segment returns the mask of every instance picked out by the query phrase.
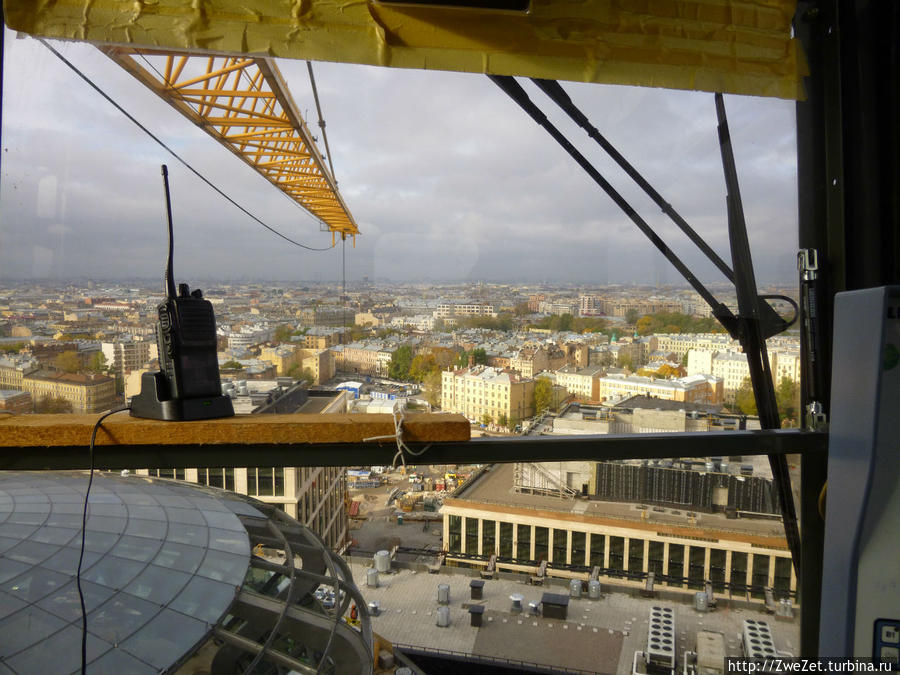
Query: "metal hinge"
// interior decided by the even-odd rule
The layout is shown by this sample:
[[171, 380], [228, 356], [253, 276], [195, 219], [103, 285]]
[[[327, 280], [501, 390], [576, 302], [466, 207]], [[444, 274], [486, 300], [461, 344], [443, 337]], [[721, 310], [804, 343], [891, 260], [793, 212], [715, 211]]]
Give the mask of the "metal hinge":
[[806, 405], [806, 429], [813, 431], [822, 431], [827, 430], [828, 423], [826, 414], [824, 413], [824, 409], [821, 403], [816, 401], [812, 401]]

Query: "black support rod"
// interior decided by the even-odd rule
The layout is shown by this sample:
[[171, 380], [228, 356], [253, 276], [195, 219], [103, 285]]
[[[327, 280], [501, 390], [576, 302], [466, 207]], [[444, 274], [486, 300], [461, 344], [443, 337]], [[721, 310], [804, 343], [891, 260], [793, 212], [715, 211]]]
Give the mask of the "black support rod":
[[[486, 437], [457, 442], [408, 443], [413, 451], [425, 450], [414, 458], [418, 465], [569, 461], [600, 461], [618, 459], [647, 459], [728, 455], [802, 454], [806, 456], [823, 456], [827, 449], [827, 434], [823, 432], [806, 432], [794, 429], [763, 431], [727, 431], [559, 437]], [[242, 467], [247, 465], [248, 449], [252, 449], [253, 461], [262, 466], [346, 466], [376, 464], [391, 465], [397, 451], [396, 443], [303, 443], [215, 444], [201, 442], [183, 445], [121, 444], [96, 446], [96, 465], [105, 470], [144, 468], [189, 468]], [[56, 470], [88, 469], [90, 464], [84, 446], [0, 446], [0, 470], [32, 471], [52, 468]]]
[[[735, 286], [738, 303], [740, 329], [738, 338], [747, 358], [760, 423], [763, 429], [778, 429], [780, 425], [772, 373], [760, 321], [760, 308], [736, 169], [722, 93], [716, 93], [715, 100], [718, 122], [719, 141], [727, 190], [728, 228], [735, 275]], [[800, 539], [787, 462], [783, 455], [770, 455], [770, 463], [776, 490], [779, 496], [786, 536], [798, 577], [800, 570]]]
[[522, 87], [510, 76], [487, 75], [495, 83], [558, 142], [608, 195], [654, 245], [703, 298], [709, 305], [717, 317], [734, 320], [733, 316], [726, 306], [719, 302], [633, 208], [598, 171], [546, 117], [543, 113], [530, 99]]
[[591, 123], [575, 104], [557, 81], [532, 78], [533, 82], [594, 140], [598, 143], [623, 170], [657, 205], [732, 283], [735, 281], [734, 273], [728, 265], [660, 194]]

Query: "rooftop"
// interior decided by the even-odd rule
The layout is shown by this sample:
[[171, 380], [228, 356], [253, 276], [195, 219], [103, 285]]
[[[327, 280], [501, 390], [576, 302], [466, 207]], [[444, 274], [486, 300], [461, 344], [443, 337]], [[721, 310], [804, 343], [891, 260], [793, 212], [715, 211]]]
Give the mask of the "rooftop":
[[780, 520], [740, 518], [730, 519], [719, 513], [696, 513], [696, 525], [690, 525], [688, 510], [662, 508], [658, 510], [638, 504], [579, 499], [563, 499], [555, 497], [518, 493], [514, 489], [514, 464], [496, 464], [467, 483], [450, 498], [444, 504], [471, 502], [473, 507], [478, 503], [547, 511], [563, 514], [581, 520], [592, 518], [622, 522], [622, 526], [646, 529], [661, 525], [695, 529], [698, 537], [713, 538], [719, 533], [726, 537], [730, 534], [784, 539], [784, 529]]
[[[528, 615], [529, 602], [540, 602], [545, 591], [568, 595], [568, 586], [560, 584], [529, 585], [516, 578], [503, 577], [484, 581], [482, 600], [471, 600], [469, 583], [472, 578], [463, 570], [453, 574], [447, 567], [435, 575], [408, 569], [395, 569], [388, 573], [379, 573], [378, 588], [366, 587], [367, 564], [351, 563], [354, 579], [366, 601], [380, 603], [381, 614], [372, 618], [373, 630], [393, 643], [547, 665], [584, 672], [630, 675], [634, 651], [646, 648], [650, 608], [661, 605], [675, 608], [677, 655], [695, 648], [698, 632], [705, 630], [719, 631], [725, 635], [726, 656], [740, 656], [740, 637], [743, 619], [750, 618], [769, 621], [777, 648], [796, 654], [799, 641], [799, 623], [777, 623], [770, 617], [754, 609], [732, 606], [705, 613], [696, 611], [691, 604], [662, 598], [648, 599], [637, 597], [604, 584], [602, 599], [569, 598], [567, 620]], [[449, 627], [437, 627], [438, 584], [449, 585]], [[481, 627], [471, 627], [468, 608], [471, 604], [485, 607]], [[516, 593], [523, 595], [524, 613], [512, 614], [510, 596]]]

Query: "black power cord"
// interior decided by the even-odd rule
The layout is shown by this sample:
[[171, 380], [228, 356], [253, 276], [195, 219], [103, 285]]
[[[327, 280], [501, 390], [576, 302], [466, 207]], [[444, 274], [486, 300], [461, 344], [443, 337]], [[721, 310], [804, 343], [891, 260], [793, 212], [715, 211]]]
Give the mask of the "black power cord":
[[76, 583], [79, 597], [82, 619], [81, 664], [81, 674], [86, 675], [86, 662], [87, 620], [85, 603], [81, 583], [81, 573], [85, 548], [86, 536], [86, 524], [89, 498], [94, 472], [94, 448], [97, 433], [103, 421], [108, 417], [119, 412], [127, 411], [131, 407], [125, 406], [107, 412], [101, 415], [94, 424], [91, 434], [89, 448], [90, 473], [87, 487], [84, 498], [82, 520], [82, 532], [80, 550], [76, 576]]

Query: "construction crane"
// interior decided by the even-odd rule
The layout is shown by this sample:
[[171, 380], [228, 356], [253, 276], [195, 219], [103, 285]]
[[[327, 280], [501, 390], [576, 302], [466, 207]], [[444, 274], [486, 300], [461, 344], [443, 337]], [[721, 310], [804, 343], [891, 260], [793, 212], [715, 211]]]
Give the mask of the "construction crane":
[[174, 51], [101, 46], [101, 51], [184, 116], [237, 156], [324, 224], [332, 234], [333, 244], [338, 234], [343, 240], [360, 232], [339, 191], [333, 175], [329, 170], [273, 59], [260, 57], [196, 55]]

